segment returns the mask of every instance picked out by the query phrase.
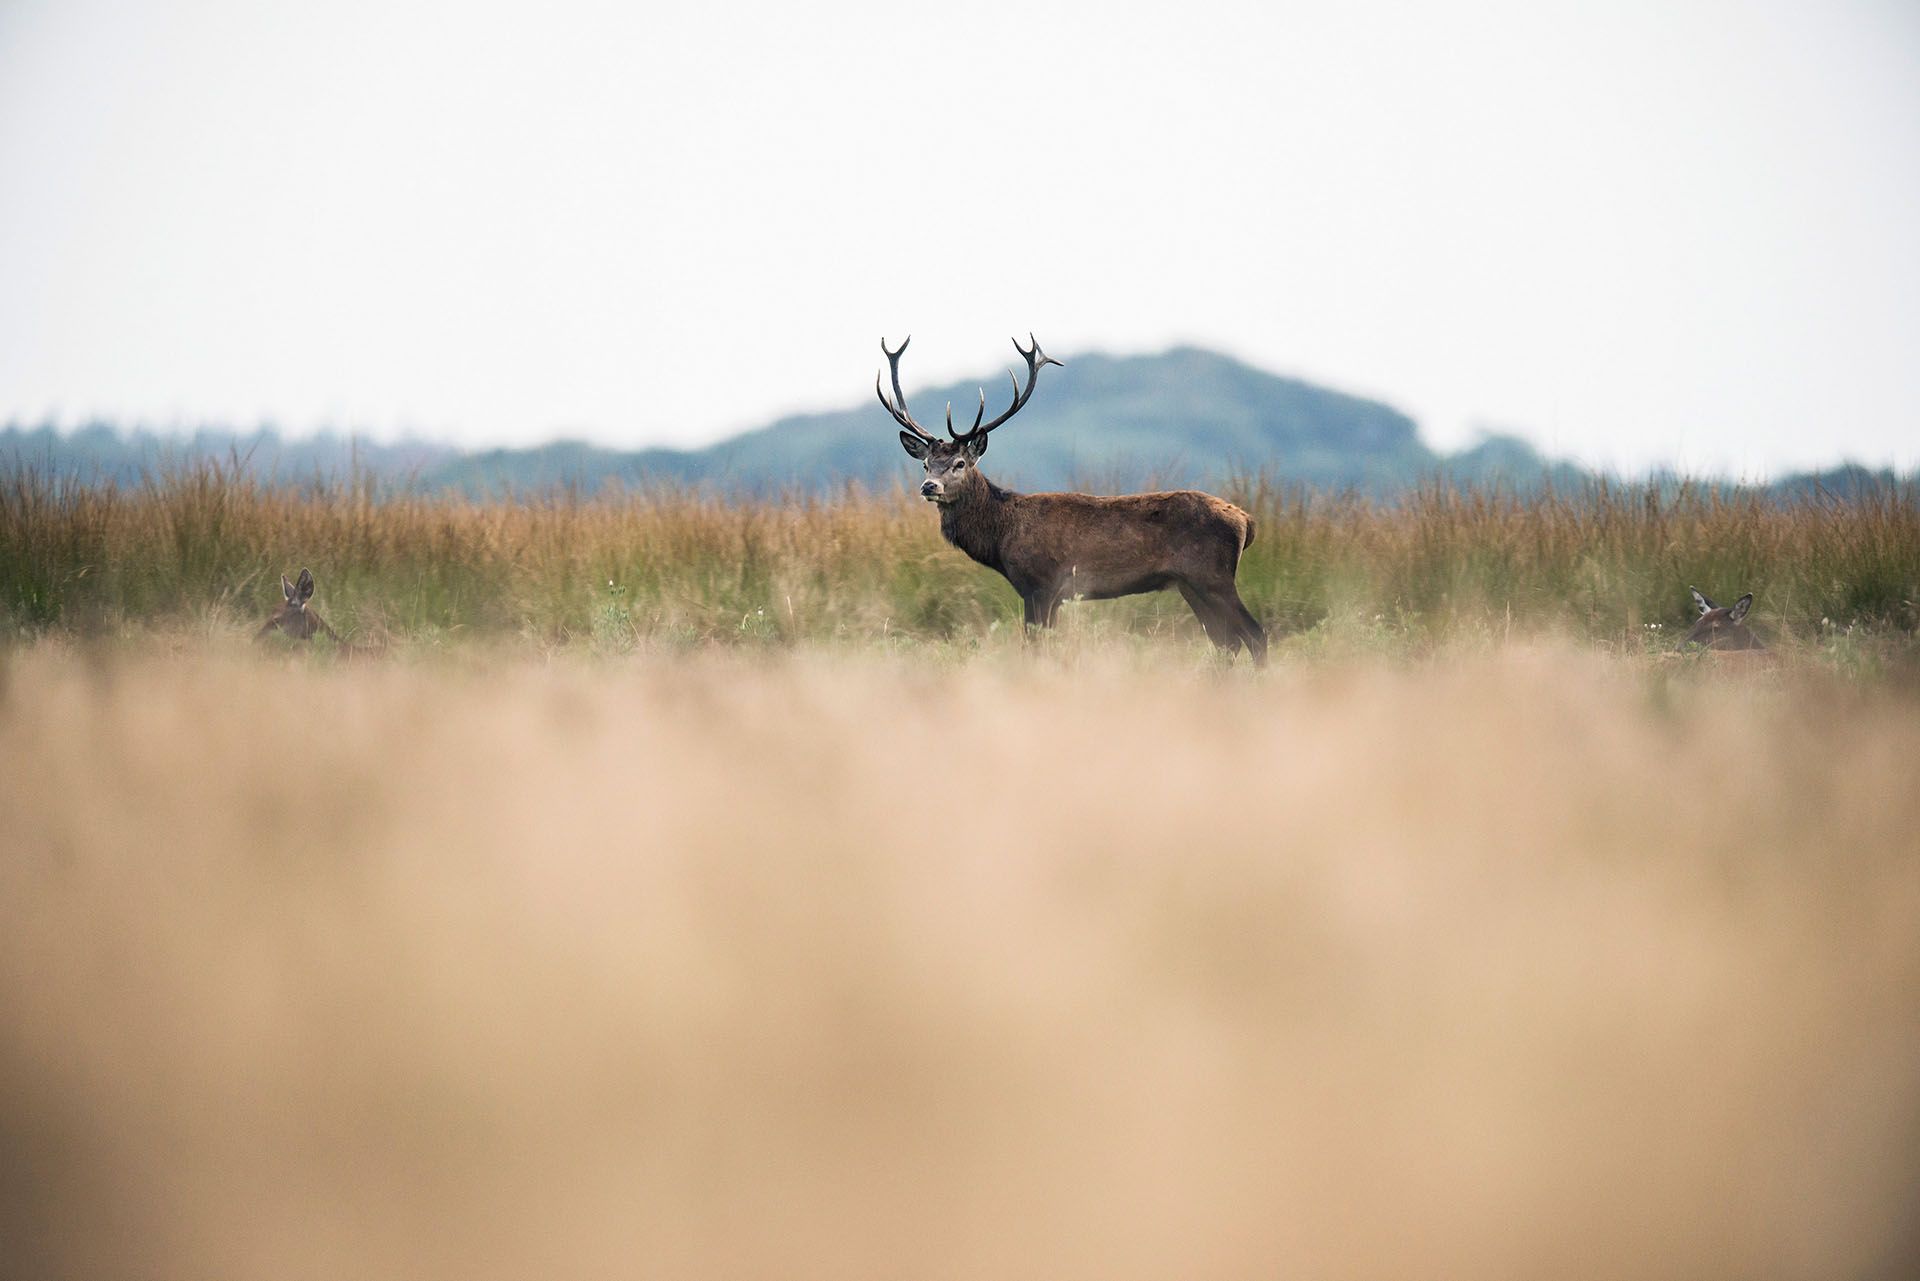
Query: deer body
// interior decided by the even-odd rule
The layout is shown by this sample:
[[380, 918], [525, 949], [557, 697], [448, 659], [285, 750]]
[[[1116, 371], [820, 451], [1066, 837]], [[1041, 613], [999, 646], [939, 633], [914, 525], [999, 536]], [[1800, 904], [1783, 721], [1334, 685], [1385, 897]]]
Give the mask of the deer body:
[[926, 465], [920, 494], [940, 507], [942, 536], [975, 561], [1004, 575], [1021, 597], [1027, 626], [1052, 627], [1061, 601], [1070, 598], [1104, 599], [1168, 589], [1179, 591], [1216, 645], [1230, 652], [1244, 645], [1257, 663], [1264, 662], [1267, 646], [1264, 631], [1238, 596], [1235, 578], [1240, 555], [1253, 539], [1253, 518], [1234, 504], [1194, 490], [1107, 497], [1073, 493], [1018, 494], [992, 483], [976, 467], [990, 432], [1015, 414], [1032, 394], [1039, 367], [1054, 362], [1037, 347], [1017, 347], [1029, 366], [1029, 383], [1022, 389], [1016, 377], [1014, 405], [992, 423], [981, 427], [985, 395], [972, 430], [956, 433], [948, 410], [948, 442], [921, 430], [906, 412], [897, 369], [900, 350], [886, 349], [893, 373], [894, 401], [876, 386], [881, 402], [904, 428], [899, 437], [908, 453]]

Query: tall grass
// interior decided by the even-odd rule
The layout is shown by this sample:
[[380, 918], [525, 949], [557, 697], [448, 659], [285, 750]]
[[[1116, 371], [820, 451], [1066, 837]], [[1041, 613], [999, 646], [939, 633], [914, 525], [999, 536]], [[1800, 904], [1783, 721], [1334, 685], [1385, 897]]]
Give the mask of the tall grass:
[[[0, 475], [0, 632], [92, 634], [185, 620], [239, 626], [273, 604], [279, 574], [310, 565], [321, 583], [317, 604], [336, 626], [365, 640], [514, 635], [546, 644], [967, 638], [1019, 622], [1019, 603], [1007, 585], [941, 543], [933, 513], [905, 494], [849, 490], [834, 497], [758, 502], [683, 491], [556, 493], [509, 502], [379, 493], [360, 481], [275, 487], [235, 469], [203, 464], [129, 488], [73, 484], [27, 468]], [[1404, 635], [1441, 637], [1461, 630], [1544, 629], [1610, 644], [1640, 644], [1646, 624], [1683, 624], [1689, 583], [1722, 597], [1756, 591], [1758, 620], [1792, 636], [1858, 627], [1910, 637], [1920, 618], [1920, 501], [1909, 487], [1850, 502], [1779, 503], [1754, 494], [1612, 485], [1534, 497], [1428, 488], [1395, 503], [1303, 496], [1261, 481], [1229, 493], [1254, 513], [1258, 535], [1240, 570], [1242, 593], [1256, 613], [1284, 634], [1343, 618], [1378, 623]], [[1177, 597], [1161, 596], [1093, 606], [1117, 627], [1146, 633], [1194, 631]]]
[[52, 642], [0, 655], [0, 1274], [111, 1278], [944, 1277], [1881, 1278], [1915, 1276], [1914, 1191], [1920, 1171], [1919, 699], [1792, 667], [1764, 684], [1700, 664], [1648, 698], [1647, 663], [1543, 644], [1411, 669], [1397, 662], [1290, 666], [1271, 679], [1165, 662], [1144, 674], [1109, 648], [1070, 665], [1005, 653], [950, 669], [878, 652], [701, 650], [646, 663], [313, 664], [246, 652], [150, 656]]

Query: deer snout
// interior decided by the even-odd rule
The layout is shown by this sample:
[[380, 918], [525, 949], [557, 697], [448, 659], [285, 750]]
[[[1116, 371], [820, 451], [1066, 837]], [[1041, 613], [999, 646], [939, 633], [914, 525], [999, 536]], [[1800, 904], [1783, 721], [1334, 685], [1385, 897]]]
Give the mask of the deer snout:
[[920, 488], [921, 496], [930, 498], [937, 496], [941, 491], [941, 485], [931, 478], [924, 480]]

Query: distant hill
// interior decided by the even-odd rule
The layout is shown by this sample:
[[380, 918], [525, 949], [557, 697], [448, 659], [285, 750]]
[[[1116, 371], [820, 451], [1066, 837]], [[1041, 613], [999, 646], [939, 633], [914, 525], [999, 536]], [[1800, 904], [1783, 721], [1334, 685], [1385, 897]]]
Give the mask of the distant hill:
[[[1086, 353], [1041, 374], [1042, 386], [1026, 410], [993, 436], [986, 470], [1005, 485], [1030, 490], [1078, 487], [1110, 492], [1145, 486], [1215, 485], [1230, 477], [1257, 474], [1310, 489], [1388, 495], [1432, 479], [1530, 489], [1545, 483], [1574, 486], [1592, 477], [1577, 465], [1545, 459], [1519, 437], [1496, 434], [1449, 456], [1427, 447], [1410, 418], [1387, 405], [1260, 370], [1215, 352], [1187, 347], [1131, 358]], [[92, 424], [71, 432], [13, 426], [0, 430], [0, 467], [16, 459], [86, 481], [132, 482], [168, 466], [212, 457], [285, 482], [366, 472], [388, 486], [418, 491], [459, 490], [475, 494], [539, 491], [565, 485], [592, 493], [605, 485], [690, 484], [736, 493], [822, 492], [853, 482], [882, 488], [911, 482], [913, 465], [896, 444], [896, 426], [869, 394], [844, 411], [789, 417], [701, 449], [623, 451], [566, 440], [531, 448], [467, 452], [430, 442], [378, 444], [330, 435], [288, 439], [268, 428], [168, 436]], [[1828, 474], [1789, 477], [1769, 487], [1787, 493], [1851, 493], [1895, 480], [1891, 473], [1844, 467]], [[969, 381], [910, 392], [916, 418], [938, 431], [945, 405], [976, 406], [978, 382]], [[990, 412], [997, 412], [1011, 391], [986, 379]]]
[[[987, 469], [998, 481], [1029, 490], [1084, 484], [1121, 488], [1150, 483], [1193, 484], [1215, 481], [1231, 473], [1263, 470], [1316, 487], [1387, 490], [1412, 482], [1441, 460], [1420, 441], [1413, 421], [1385, 405], [1263, 372], [1213, 352], [1184, 348], [1145, 357], [1078, 356], [1062, 368], [1045, 369], [1038, 393], [1017, 418], [993, 435]], [[851, 481], [886, 487], [907, 481], [913, 466], [896, 441], [897, 428], [871, 395], [845, 411], [789, 417], [699, 450], [621, 452], [574, 444], [472, 454], [435, 473], [437, 479], [477, 492], [566, 478], [592, 487], [608, 480], [632, 483], [664, 478], [756, 493], [827, 488]], [[976, 407], [979, 382], [964, 382], [910, 392], [916, 418], [939, 431], [946, 405]], [[986, 381], [991, 412], [998, 412], [1012, 392], [1003, 375], [998, 383]]]

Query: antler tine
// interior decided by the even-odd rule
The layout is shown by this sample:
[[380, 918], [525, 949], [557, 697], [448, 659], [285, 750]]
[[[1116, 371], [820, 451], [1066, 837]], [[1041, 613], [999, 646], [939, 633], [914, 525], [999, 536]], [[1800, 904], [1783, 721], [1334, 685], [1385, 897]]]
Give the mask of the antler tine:
[[901, 386], [898, 368], [899, 359], [912, 340], [910, 335], [905, 338], [897, 349], [889, 350], [883, 335], [880, 341], [881, 349], [888, 359], [894, 395], [894, 399], [890, 401], [882, 389], [880, 375], [876, 372], [876, 394], [884, 407], [899, 425], [911, 431], [923, 440], [932, 441], [936, 439], [911, 418]]
[[911, 334], [905, 337], [897, 349], [889, 350], [882, 335], [881, 348], [889, 363], [895, 402], [899, 405], [902, 411], [906, 412], [906, 399], [902, 390], [898, 370], [899, 359], [911, 343]]
[[[977, 416], [974, 429], [954, 439], [965, 440], [977, 434], [989, 433], [1012, 418], [1030, 399], [1036, 385], [1038, 369], [1048, 364], [1063, 366], [1062, 362], [1048, 356], [1042, 351], [1034, 335], [1030, 331], [1028, 347], [1022, 347], [1016, 338], [1010, 339], [1027, 364], [1029, 373], [1026, 388], [1021, 388], [1017, 377], [1010, 368], [1009, 375], [1014, 385], [1014, 399], [1009, 409], [982, 427]], [[984, 391], [982, 391], [982, 412], [984, 412]]]
[[934, 439], [889, 399], [882, 388], [880, 375], [876, 373], [876, 394], [881, 404], [898, 424], [924, 439]]
[[957, 441], [963, 441], [971, 437], [980, 427], [985, 408], [985, 396], [983, 388], [980, 392], [980, 399], [975, 421], [972, 427], [963, 433], [954, 433], [951, 402], [947, 404], [946, 427], [949, 435]]

